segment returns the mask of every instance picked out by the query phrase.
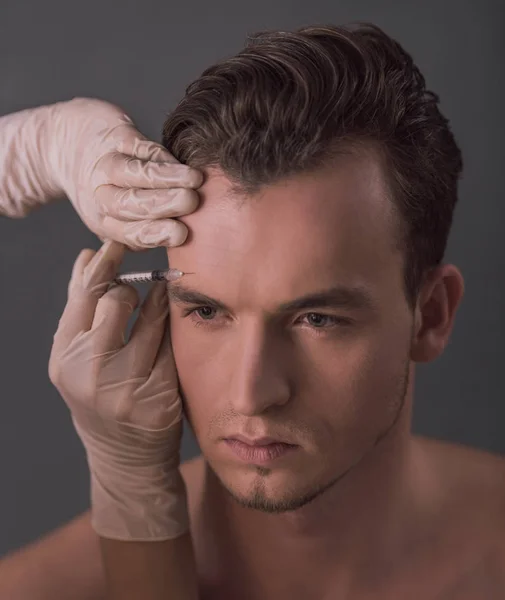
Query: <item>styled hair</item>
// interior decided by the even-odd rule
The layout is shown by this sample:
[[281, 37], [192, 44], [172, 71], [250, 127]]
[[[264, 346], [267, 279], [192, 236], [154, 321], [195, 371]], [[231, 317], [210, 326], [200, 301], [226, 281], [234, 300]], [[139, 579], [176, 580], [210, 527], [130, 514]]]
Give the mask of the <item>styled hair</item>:
[[381, 161], [384, 177], [396, 216], [394, 244], [404, 253], [404, 289], [409, 306], [414, 309], [424, 274], [443, 260], [457, 199], [457, 183], [463, 167], [461, 154], [445, 117], [439, 112], [439, 97], [427, 89], [424, 78], [408, 53], [376, 25], [361, 23], [345, 26], [308, 26], [294, 32], [264, 31], [249, 37], [247, 45], [239, 53], [208, 68], [186, 90], [184, 98], [168, 116], [164, 125], [162, 144], [181, 162], [197, 168], [217, 167], [228, 177], [236, 190], [251, 194], [284, 178], [325, 167], [339, 153], [374, 148]]

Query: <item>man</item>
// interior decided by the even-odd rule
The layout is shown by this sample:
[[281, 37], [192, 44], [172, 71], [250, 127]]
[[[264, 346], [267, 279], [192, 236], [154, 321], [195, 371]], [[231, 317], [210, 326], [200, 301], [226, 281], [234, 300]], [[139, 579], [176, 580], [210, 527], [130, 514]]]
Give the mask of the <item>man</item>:
[[[261, 35], [236, 57], [208, 69], [191, 87], [164, 127], [164, 145], [182, 162], [206, 172], [199, 210], [181, 219], [194, 234], [188, 244], [167, 250], [171, 263], [192, 275], [170, 286], [172, 343], [187, 414], [204, 455], [194, 464], [194, 540], [202, 577], [218, 597], [278, 598], [498, 598], [505, 597], [505, 472], [503, 458], [413, 436], [410, 429], [416, 363], [436, 360], [448, 342], [464, 287], [459, 269], [442, 261], [456, 200], [462, 158], [433, 94], [425, 90], [423, 77], [403, 50], [376, 28], [339, 29], [313, 27], [294, 34], [276, 33]], [[255, 453], [229, 438], [260, 444], [264, 436], [294, 445], [276, 457], [256, 448]]]
[[[201, 599], [388, 598], [498, 599], [505, 596], [505, 469], [502, 457], [413, 436], [410, 429], [416, 363], [436, 360], [447, 344], [465, 284], [457, 267], [442, 262], [456, 200], [462, 158], [434, 95], [425, 90], [423, 78], [402, 49], [378, 29], [364, 25], [356, 29], [330, 27], [261, 35], [237, 56], [210, 68], [191, 87], [164, 127], [164, 145], [180, 161], [205, 172], [199, 209], [180, 220], [193, 232], [186, 244], [168, 250], [169, 262], [190, 275], [168, 286], [171, 338], [185, 410], [203, 454], [181, 468], [187, 488]], [[82, 563], [89, 565], [90, 597], [99, 597], [99, 563], [88, 523], [85, 518], [69, 527], [72, 542], [54, 538], [52, 549], [88, 548]]]

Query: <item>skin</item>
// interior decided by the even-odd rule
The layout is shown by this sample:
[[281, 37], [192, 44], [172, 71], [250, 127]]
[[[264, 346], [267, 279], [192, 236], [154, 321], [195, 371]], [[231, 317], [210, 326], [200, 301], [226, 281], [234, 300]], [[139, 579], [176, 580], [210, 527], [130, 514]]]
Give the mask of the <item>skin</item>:
[[[199, 210], [180, 219], [189, 227], [190, 235], [185, 245], [167, 250], [170, 264], [190, 274], [169, 285], [172, 342], [186, 413], [204, 456], [190, 489], [197, 551], [205, 565], [202, 577], [218, 587], [220, 598], [248, 589], [251, 598], [322, 597], [328, 590], [344, 594], [391, 588], [391, 581], [420, 560], [418, 540], [435, 538], [441, 526], [441, 511], [432, 511], [439, 504], [442, 474], [432, 468], [433, 452], [410, 434], [415, 364], [435, 360], [446, 347], [465, 285], [457, 266], [445, 264], [427, 273], [414, 313], [408, 307], [402, 284], [403, 255], [393, 246], [393, 211], [379, 162], [372, 154], [341, 157], [330, 169], [296, 176], [267, 187], [248, 199], [235, 191], [226, 176], [217, 169], [207, 169]], [[237, 433], [250, 437], [269, 436], [297, 445], [296, 449], [264, 467], [240, 461], [222, 440]], [[317, 306], [280, 314], [279, 305], [336, 286], [360, 286], [368, 295], [371, 307]], [[182, 292], [189, 288], [226, 304], [227, 310], [215, 310], [204, 303], [188, 303]], [[441, 574], [440, 585], [448, 585]]]

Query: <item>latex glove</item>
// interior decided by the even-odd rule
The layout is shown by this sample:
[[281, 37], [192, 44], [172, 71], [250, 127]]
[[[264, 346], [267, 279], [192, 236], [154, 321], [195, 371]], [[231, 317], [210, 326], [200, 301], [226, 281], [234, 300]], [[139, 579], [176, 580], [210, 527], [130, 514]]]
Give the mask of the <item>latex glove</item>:
[[110, 239], [123, 243], [133, 250], [161, 246], [177, 246], [184, 242], [188, 234], [186, 225], [172, 218], [192, 213], [197, 207], [199, 202], [196, 190], [202, 183], [203, 176], [201, 172], [181, 164], [162, 146], [149, 140], [138, 131], [128, 116], [119, 107], [98, 99], [76, 98], [70, 101], [23, 111], [2, 117], [0, 121], [0, 213], [13, 217], [24, 217], [33, 209], [64, 195], [68, 196], [85, 225], [103, 240]]
[[168, 303], [165, 283], [154, 283], [140, 310], [129, 340], [125, 344], [125, 332], [129, 318], [138, 302], [138, 294], [133, 287], [126, 285], [108, 287], [119, 267], [126, 247], [114, 242], [106, 242], [98, 252], [82, 250], [75, 262], [68, 292], [68, 300], [55, 335], [49, 363], [49, 376], [70, 409], [74, 426], [85, 447], [91, 476], [92, 526], [101, 537], [122, 540], [153, 541], [177, 537], [188, 531], [188, 521], [185, 486], [179, 471], [183, 413], [169, 331]]

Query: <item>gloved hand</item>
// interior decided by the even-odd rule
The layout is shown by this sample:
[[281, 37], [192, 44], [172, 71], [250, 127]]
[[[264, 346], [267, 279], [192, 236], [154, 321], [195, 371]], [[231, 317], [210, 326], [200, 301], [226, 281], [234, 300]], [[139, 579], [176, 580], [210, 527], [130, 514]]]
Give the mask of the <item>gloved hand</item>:
[[197, 188], [202, 184], [203, 176], [201, 172], [179, 163], [164, 147], [145, 138], [136, 128], [129, 117], [118, 106], [96, 99], [76, 98], [70, 101], [23, 111], [2, 117], [0, 121], [0, 213], [13, 217], [24, 217], [34, 208], [64, 195], [68, 196], [85, 225], [103, 240], [108, 239], [121, 242], [133, 250], [162, 246], [176, 246], [182, 244], [188, 235], [186, 225], [171, 218], [192, 213], [198, 206]]
[[178, 389], [178, 379], [172, 353], [169, 327], [166, 283], [154, 283], [140, 310], [129, 340], [125, 344], [125, 332], [130, 315], [138, 303], [138, 294], [132, 286], [123, 285], [108, 288], [120, 265], [125, 249], [120, 243], [107, 241], [98, 252], [82, 250], [75, 262], [68, 291], [68, 300], [55, 335], [49, 363], [49, 376], [70, 409], [73, 422], [86, 451], [91, 477], [91, 506], [93, 527], [100, 536], [120, 540], [152, 541], [175, 538], [188, 531], [188, 521], [185, 486], [179, 471], [182, 428], [182, 405]]

